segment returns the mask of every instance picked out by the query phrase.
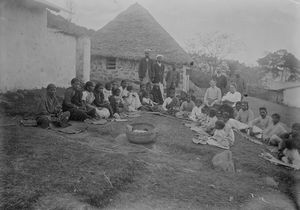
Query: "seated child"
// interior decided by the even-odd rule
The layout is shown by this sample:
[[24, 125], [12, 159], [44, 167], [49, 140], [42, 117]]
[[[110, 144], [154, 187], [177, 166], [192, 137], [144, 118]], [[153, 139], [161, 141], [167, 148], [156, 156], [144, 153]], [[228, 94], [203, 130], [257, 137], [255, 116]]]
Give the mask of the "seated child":
[[103, 89], [104, 99], [105, 101], [109, 101], [109, 98], [112, 94], [112, 86], [110, 82], [109, 82], [105, 84], [105, 88]]
[[232, 146], [234, 142], [234, 134], [232, 128], [229, 132], [225, 130], [225, 123], [222, 121], [219, 120], [215, 122], [214, 132], [212, 137], [209, 137], [209, 140], [213, 140], [216, 142], [220, 145], [224, 147], [230, 148], [228, 147], [231, 146]]
[[299, 141], [298, 139], [296, 140], [287, 140], [285, 143], [285, 149], [283, 151], [283, 156], [281, 158], [282, 161], [286, 163], [292, 164], [293, 165], [298, 169], [300, 169], [300, 157], [298, 149], [295, 143], [295, 141]]
[[175, 96], [175, 90], [170, 90], [169, 95], [170, 96], [166, 98], [162, 106], [162, 111], [168, 114], [174, 115], [172, 114], [175, 114], [178, 110], [179, 102], [177, 98]]
[[218, 119], [216, 115], [216, 110], [212, 108], [212, 109], [209, 110], [209, 113], [207, 119], [202, 123], [201, 124], [201, 128], [207, 132], [207, 133], [212, 134], [213, 134], [213, 129], [214, 131], [215, 124]]
[[39, 105], [38, 110], [38, 115], [36, 119], [37, 120], [37, 124], [43, 128], [48, 128], [50, 124], [51, 123], [55, 125], [55, 126], [64, 127], [68, 125], [67, 122], [68, 121], [70, 116], [70, 112], [69, 111], [63, 112], [62, 109], [61, 105], [60, 105], [56, 96], [56, 86], [53, 84], [49, 84], [46, 90], [46, 94]]
[[120, 95], [122, 98], [127, 96], [128, 94], [127, 88], [128, 84], [126, 80], [122, 80], [121, 82], [121, 86], [119, 88], [121, 92], [120, 91]]
[[119, 84], [117, 80], [116, 80], [112, 81], [111, 85], [112, 83], [111, 89], [112, 91], [119, 88]]
[[192, 111], [195, 106], [195, 103], [191, 100], [191, 96], [189, 94], [186, 99], [187, 100], [183, 102], [180, 107], [179, 112], [176, 113], [176, 117], [180, 118], [184, 118], [189, 116], [189, 115]]
[[96, 111], [96, 117], [101, 118], [105, 118], [105, 119], [109, 117], [110, 115], [109, 110], [105, 108], [97, 107], [93, 103], [95, 99], [94, 92], [93, 92], [95, 87], [94, 83], [90, 81], [87, 81], [84, 88], [85, 89], [82, 94], [82, 102], [87, 108], [88, 109], [95, 109]]
[[109, 101], [112, 108], [113, 114], [114, 117], [116, 118], [120, 118], [120, 113], [123, 111], [124, 105], [120, 96], [120, 89], [117, 89], [113, 91], [113, 95], [109, 97]]
[[[140, 85], [140, 89], [138, 94], [141, 102], [142, 102], [142, 101], [146, 94], [147, 93], [146, 84], [141, 83], [143, 84]], [[150, 95], [149, 96], [150, 98]]]
[[65, 92], [62, 109], [64, 110], [62, 111], [69, 111], [70, 113], [70, 120], [81, 121], [83, 121], [89, 118], [92, 118], [96, 116], [96, 109], [92, 108], [93, 109], [90, 109], [82, 103], [82, 90], [80, 86], [80, 82], [81, 81], [76, 78], [75, 78], [71, 80], [71, 87], [67, 88]]
[[126, 108], [128, 109], [126, 110], [130, 112], [137, 111], [142, 105], [139, 98], [139, 97], [137, 93], [133, 91], [133, 87], [132, 86], [128, 86], [127, 88], [128, 94], [125, 98], [124, 100]]
[[102, 83], [97, 83], [99, 84], [96, 84], [94, 91], [94, 96], [95, 98], [93, 104], [95, 106], [99, 109], [106, 108], [109, 112], [111, 117], [113, 116], [112, 107], [110, 105], [109, 101], [105, 101], [104, 98], [104, 96], [103, 91], [104, 87]]
[[203, 101], [200, 99], [196, 99], [195, 106], [192, 110], [191, 114], [189, 115], [189, 119], [190, 119], [195, 122], [200, 122], [205, 120], [206, 118], [206, 114], [203, 113], [203, 106], [204, 108]]

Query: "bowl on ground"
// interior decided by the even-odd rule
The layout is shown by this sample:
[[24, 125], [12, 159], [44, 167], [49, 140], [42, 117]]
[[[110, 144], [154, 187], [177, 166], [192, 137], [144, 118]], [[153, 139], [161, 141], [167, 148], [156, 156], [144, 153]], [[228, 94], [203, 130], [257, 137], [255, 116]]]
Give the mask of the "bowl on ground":
[[156, 140], [157, 132], [154, 125], [153, 125], [149, 123], [132, 123], [134, 124], [127, 125], [126, 133], [127, 139], [128, 137], [129, 142], [137, 144], [145, 144], [152, 143]]

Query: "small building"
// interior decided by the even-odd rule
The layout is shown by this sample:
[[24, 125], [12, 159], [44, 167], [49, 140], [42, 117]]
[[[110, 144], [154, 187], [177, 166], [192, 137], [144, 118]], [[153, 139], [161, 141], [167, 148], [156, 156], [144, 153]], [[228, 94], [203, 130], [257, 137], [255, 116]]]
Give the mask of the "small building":
[[186, 71], [192, 59], [169, 34], [151, 15], [147, 10], [137, 3], [136, 3], [120, 14], [106, 25], [95, 33], [92, 38], [91, 63], [91, 79], [98, 81], [110, 81], [113, 79], [127, 79], [133, 81], [138, 81], [138, 71], [139, 61], [144, 55], [144, 49], [152, 49], [151, 58], [154, 59], [157, 54], [162, 54], [164, 57], [164, 61], [166, 68], [165, 72], [171, 69], [171, 65], [176, 65], [178, 70], [180, 71], [180, 85], [183, 90], [188, 90], [188, 75], [186, 75]]
[[292, 107], [296, 107], [300, 108], [300, 82], [271, 82], [273, 83], [269, 83], [267, 87], [264, 89], [267, 89], [268, 90], [270, 94], [274, 96], [275, 102], [273, 99], [273, 102], [281, 103]]
[[[72, 34], [68, 34], [58, 30], [52, 29], [47, 27], [47, 9], [56, 12], [67, 11], [45, 0], [2, 0], [0, 3], [0, 41], [1, 45], [0, 56], [0, 92], [5, 92], [10, 90], [23, 89], [32, 89], [44, 87], [49, 83], [53, 83], [60, 87], [65, 87], [69, 85], [72, 78], [76, 76], [76, 58], [79, 51], [85, 49], [81, 46], [78, 47], [78, 43], [86, 43], [85, 39], [80, 39]], [[80, 56], [83, 59], [87, 56]], [[87, 52], [90, 53], [90, 47]], [[90, 64], [90, 60], [88, 60], [88, 65]]]

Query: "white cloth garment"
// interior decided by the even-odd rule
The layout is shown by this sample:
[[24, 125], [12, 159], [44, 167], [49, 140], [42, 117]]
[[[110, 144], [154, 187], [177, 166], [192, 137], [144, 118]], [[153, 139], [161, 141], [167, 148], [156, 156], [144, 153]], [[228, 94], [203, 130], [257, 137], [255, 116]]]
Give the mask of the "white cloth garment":
[[234, 105], [235, 107], [235, 103], [239, 101], [241, 101], [241, 95], [240, 93], [236, 91], [233, 93], [231, 93], [230, 91], [225, 95], [223, 96], [222, 101], [228, 101], [234, 103], [233, 107]]

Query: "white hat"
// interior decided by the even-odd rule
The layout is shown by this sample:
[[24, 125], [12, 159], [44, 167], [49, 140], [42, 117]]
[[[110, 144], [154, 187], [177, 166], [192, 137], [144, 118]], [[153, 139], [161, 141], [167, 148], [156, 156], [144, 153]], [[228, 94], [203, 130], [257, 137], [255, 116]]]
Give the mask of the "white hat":
[[160, 57], [163, 58], [163, 55], [159, 54], [156, 56], [156, 59]]

